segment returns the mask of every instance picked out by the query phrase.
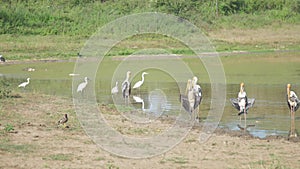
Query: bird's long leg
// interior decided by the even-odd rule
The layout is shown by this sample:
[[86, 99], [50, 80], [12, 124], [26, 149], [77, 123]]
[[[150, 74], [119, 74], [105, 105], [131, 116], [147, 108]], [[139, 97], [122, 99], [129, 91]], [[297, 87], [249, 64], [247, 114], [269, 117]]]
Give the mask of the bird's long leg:
[[199, 121], [197, 122], [200, 122], [200, 110], [199, 105], [196, 109], [197, 117], [195, 118]]
[[247, 115], [245, 109], [244, 112], [244, 128], [246, 128]]
[[240, 114], [240, 126], [241, 124], [241, 118], [242, 118]]

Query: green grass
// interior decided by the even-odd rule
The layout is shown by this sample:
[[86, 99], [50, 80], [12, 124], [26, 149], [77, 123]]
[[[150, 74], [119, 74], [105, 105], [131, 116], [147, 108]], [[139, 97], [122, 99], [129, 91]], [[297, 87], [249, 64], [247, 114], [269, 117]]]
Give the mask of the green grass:
[[43, 157], [43, 160], [47, 160], [60, 161], [71, 161], [73, 159], [73, 155], [71, 154], [53, 154], [46, 157]]
[[17, 153], [22, 153], [22, 154], [26, 153], [30, 153], [34, 151], [36, 147], [30, 144], [13, 144], [8, 141], [10, 140], [6, 140], [2, 139], [0, 141], [0, 151], [2, 151], [16, 154]]
[[179, 157], [174, 157], [166, 160], [172, 162], [173, 162], [177, 164], [187, 164], [188, 163], [188, 159], [184, 157], [178, 156]]

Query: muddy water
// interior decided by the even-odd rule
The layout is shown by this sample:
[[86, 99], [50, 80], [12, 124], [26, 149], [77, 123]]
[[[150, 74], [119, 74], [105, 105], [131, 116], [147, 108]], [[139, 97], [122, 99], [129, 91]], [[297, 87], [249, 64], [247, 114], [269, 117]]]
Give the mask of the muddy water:
[[[287, 136], [290, 129], [290, 124], [291, 122], [285, 96], [286, 89], [285, 84], [279, 85], [255, 85], [247, 84], [245, 87], [248, 97], [256, 99], [254, 106], [249, 111], [247, 118], [247, 125], [254, 125], [246, 130], [252, 135], [262, 138], [272, 135], [276, 135]], [[131, 106], [135, 109], [146, 110], [143, 112], [148, 113], [152, 111], [145, 111], [149, 110], [156, 106], [155, 110], [159, 111], [157, 115], [171, 115], [176, 116], [180, 110], [179, 93], [179, 88], [184, 89], [185, 84], [179, 84], [171, 82], [166, 83], [154, 82], [146, 82], [139, 91], [138, 89], [132, 89], [132, 96], [136, 96], [143, 100], [143, 105], [132, 98], [130, 98]], [[53, 95], [72, 97], [72, 78], [67, 79], [57, 80], [32, 80], [30, 85], [24, 90], [16, 87], [13, 89], [22, 92], [40, 92]], [[233, 108], [228, 99], [236, 97], [240, 86], [237, 84], [227, 85], [226, 105], [223, 112], [221, 121], [219, 123], [219, 127], [224, 128], [228, 128], [232, 130], [240, 130], [237, 125], [240, 123], [237, 110]], [[116, 97], [118, 101], [122, 99], [121, 93], [113, 96], [110, 94], [111, 82], [99, 81], [95, 84], [96, 88], [97, 101], [100, 103], [111, 104], [121, 104], [116, 102]], [[210, 92], [211, 94], [210, 84], [202, 84], [201, 86], [203, 90], [203, 100], [200, 106], [201, 118], [201, 122], [205, 121], [211, 105]], [[6, 78], [5, 80], [9, 81], [12, 86], [17, 86], [23, 79]], [[295, 127], [296, 129], [300, 130], [300, 119], [299, 112], [296, 112]], [[243, 118], [242, 120], [242, 126], [244, 123]], [[119, 91], [121, 90], [119, 83]]]
[[[246, 129], [251, 135], [262, 138], [274, 135], [287, 136], [290, 129], [291, 122], [288, 108], [287, 106], [285, 94], [286, 90], [285, 85], [252, 85], [250, 84], [245, 87], [249, 98], [255, 98], [255, 102], [254, 107], [250, 108], [247, 117], [247, 125], [253, 126]], [[138, 96], [144, 101], [144, 108], [148, 108], [153, 104], [155, 104], [155, 99], [149, 99], [149, 93], [159, 89], [163, 94], [166, 99], [166, 107], [164, 107], [164, 114], [171, 114], [177, 112], [180, 108], [178, 87], [183, 87], [184, 89], [184, 84], [178, 85], [175, 83], [164, 83], [162, 84], [158, 83], [154, 84], [148, 83], [139, 90], [133, 90], [133, 95]], [[222, 128], [228, 128], [232, 130], [241, 130], [237, 125], [241, 123], [238, 115], [238, 111], [234, 109], [229, 100], [231, 98], [237, 97], [237, 94], [239, 90], [239, 84], [233, 84], [231, 85], [227, 85], [227, 92], [226, 103], [219, 126]], [[211, 101], [210, 94], [211, 90], [209, 84], [202, 84], [203, 94], [203, 100], [200, 106], [201, 117], [201, 121], [204, 122], [210, 108]], [[99, 97], [99, 102], [113, 103], [114, 101], [108, 91], [101, 90], [102, 92], [107, 94]], [[131, 98], [132, 106], [137, 109], [142, 109], [142, 104], [140, 104]], [[300, 129], [300, 124], [296, 121], [300, 121], [300, 117], [296, 114], [295, 125], [296, 129]], [[241, 126], [244, 126], [244, 118], [242, 120]], [[120, 94], [112, 97], [122, 97]]]

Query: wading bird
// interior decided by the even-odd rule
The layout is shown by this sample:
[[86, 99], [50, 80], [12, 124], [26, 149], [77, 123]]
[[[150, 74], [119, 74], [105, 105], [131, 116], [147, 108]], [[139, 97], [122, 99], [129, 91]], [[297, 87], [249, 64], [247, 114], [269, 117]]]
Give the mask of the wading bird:
[[[188, 79], [185, 95], [180, 95], [180, 100], [185, 110], [195, 116], [196, 116], [196, 119], [200, 120], [199, 106], [202, 100], [202, 92], [201, 88], [197, 83], [198, 79], [197, 77], [193, 77], [193, 80]], [[197, 116], [196, 114], [197, 111]]]
[[117, 94], [118, 92], [118, 82], [117, 80], [115, 85], [111, 90], [111, 94]]
[[85, 77], [84, 80], [84, 82], [83, 82], [78, 85], [77, 92], [83, 92], [83, 91], [86, 87], [88, 83], [88, 77]]
[[30, 82], [30, 78], [27, 78], [27, 81], [22, 83], [18, 85], [18, 87], [22, 87], [25, 88]]
[[247, 127], [246, 124], [247, 113], [248, 109], [254, 105], [255, 100], [254, 98], [250, 99], [247, 98], [247, 96], [246, 92], [244, 88], [244, 83], [241, 83], [240, 86], [240, 90], [238, 94], [238, 98], [231, 98], [230, 100], [233, 106], [239, 111], [238, 116], [240, 116], [240, 125], [241, 123], [241, 119], [242, 117], [240, 115], [244, 114], [244, 118], [245, 122], [244, 126], [245, 128]]
[[65, 116], [58, 121], [58, 125], [64, 125], [62, 126], [67, 127], [65, 125], [68, 121], [68, 115], [66, 114], [63, 115]]
[[129, 80], [131, 73], [130, 71], [127, 71], [126, 76], [126, 78], [122, 84], [122, 94], [124, 99], [125, 97], [125, 104], [129, 102], [129, 97], [131, 93], [131, 85], [129, 81]]
[[0, 56], [0, 62], [5, 62], [6, 61], [4, 57], [1, 55]]
[[291, 91], [291, 84], [288, 84], [287, 87], [287, 103], [290, 110], [291, 115], [295, 116], [294, 115], [295, 111], [297, 111], [297, 109], [298, 109], [300, 105], [300, 101], [297, 96], [295, 92], [293, 91]]
[[140, 88], [144, 82], [144, 75], [145, 75], [149, 74], [147, 72], [143, 72], [142, 75], [142, 80], [135, 83], [133, 87], [133, 89], [139, 88], [140, 90]]
[[192, 84], [192, 88], [194, 96], [193, 99], [194, 99], [193, 110], [194, 111], [196, 110], [197, 111], [197, 115], [196, 119], [200, 119], [200, 117], [199, 106], [202, 100], [202, 90], [200, 86], [200, 85], [197, 84], [198, 79], [195, 75], [193, 78]]

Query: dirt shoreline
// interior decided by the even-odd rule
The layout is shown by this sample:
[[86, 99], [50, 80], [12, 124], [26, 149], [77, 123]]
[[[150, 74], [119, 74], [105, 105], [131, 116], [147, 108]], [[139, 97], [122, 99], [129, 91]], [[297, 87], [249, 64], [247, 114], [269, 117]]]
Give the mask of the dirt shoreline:
[[[201, 126], [200, 124], [195, 125], [185, 138], [181, 142], [165, 153], [160, 153], [153, 157], [137, 159], [120, 157], [102, 149], [99, 145], [95, 144], [91, 138], [84, 132], [77, 118], [71, 99], [34, 93], [22, 93], [20, 98], [4, 99], [0, 100], [1, 105], [0, 110], [1, 115], [0, 124], [0, 168], [95, 168], [124, 169], [135, 168], [139, 169], [148, 168], [164, 169], [183, 168], [193, 169], [198, 168], [300, 168], [300, 161], [299, 140], [295, 141], [290, 141], [284, 137], [268, 137], [264, 139], [260, 139], [252, 136], [247, 133], [239, 131], [231, 131], [227, 129], [216, 129], [209, 139], [203, 143], [198, 142]], [[141, 130], [137, 130], [133, 127], [128, 127], [129, 122], [122, 122], [121, 116], [108, 110], [105, 116], [115, 125], [123, 124], [122, 130], [131, 134], [140, 134]], [[61, 118], [64, 113], [69, 113], [68, 129], [57, 125], [57, 120]], [[14, 126], [14, 130], [6, 133], [5, 129], [8, 123]], [[162, 122], [161, 125], [153, 127], [164, 127]], [[35, 102], [32, 102], [32, 98], [35, 98]], [[151, 127], [148, 131], [152, 131]]]

